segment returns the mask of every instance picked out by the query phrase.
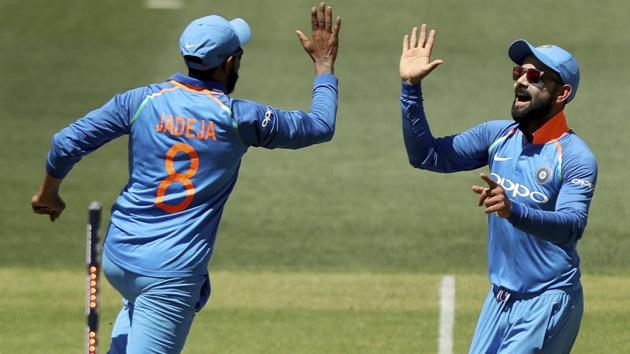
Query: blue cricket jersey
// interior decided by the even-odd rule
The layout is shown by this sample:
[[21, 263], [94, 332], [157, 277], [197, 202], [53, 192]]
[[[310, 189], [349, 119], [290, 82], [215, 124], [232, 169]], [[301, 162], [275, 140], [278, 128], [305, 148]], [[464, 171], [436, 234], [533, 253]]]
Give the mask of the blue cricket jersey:
[[111, 221], [104, 247], [105, 254], [120, 266], [130, 271], [149, 276], [164, 277], [201, 275], [206, 274], [223, 208], [236, 182], [242, 158], [249, 146], [296, 149], [331, 140], [334, 134], [338, 91], [336, 76], [327, 74], [315, 76], [311, 112], [285, 111], [250, 101], [229, 98], [222, 84], [198, 80], [181, 74], [175, 74], [168, 81], [131, 90], [117, 95], [102, 107], [89, 113], [55, 135], [48, 157], [47, 172], [52, 177], [63, 178], [80, 158], [111, 140], [125, 134], [129, 134], [129, 180], [112, 208]]
[[530, 294], [552, 289], [567, 289], [580, 285], [579, 257], [575, 247], [586, 226], [589, 207], [594, 191], [597, 175], [596, 159], [586, 144], [568, 128], [562, 111], [533, 134], [533, 141], [529, 142], [518, 128], [518, 124], [511, 120], [485, 122], [469, 130], [450, 136], [439, 138], [433, 138], [424, 113], [420, 84], [415, 86], [403, 83], [401, 99], [403, 134], [410, 163], [417, 168], [446, 173], [476, 169], [488, 165], [491, 178], [502, 186], [512, 203], [512, 210], [508, 219], [499, 218], [494, 212], [488, 216], [488, 266], [490, 281], [495, 285], [517, 293]]

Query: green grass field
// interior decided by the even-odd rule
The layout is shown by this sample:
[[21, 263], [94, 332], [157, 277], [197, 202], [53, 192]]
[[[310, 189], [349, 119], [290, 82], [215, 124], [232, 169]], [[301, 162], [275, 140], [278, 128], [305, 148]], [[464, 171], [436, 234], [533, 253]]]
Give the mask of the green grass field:
[[[624, 353], [630, 351], [630, 238], [627, 231], [630, 193], [624, 186], [630, 175], [625, 160], [628, 149], [625, 101], [630, 95], [630, 71], [625, 68], [630, 51], [629, 3], [621, 0], [587, 1], [570, 0], [517, 2], [498, 1], [337, 1], [331, 3], [344, 22], [336, 71], [341, 83], [337, 131], [333, 142], [299, 151], [250, 150], [244, 159], [239, 182], [225, 210], [211, 266], [214, 295], [195, 323], [184, 353], [436, 353], [437, 347], [439, 282], [444, 273], [457, 275], [455, 353], [465, 353], [487, 286], [485, 274], [485, 219], [469, 186], [478, 183], [478, 171], [449, 175], [437, 175], [412, 169], [407, 163], [400, 129], [398, 63], [402, 35], [412, 26], [425, 21], [439, 30], [434, 56], [446, 60], [424, 83], [425, 105], [435, 135], [449, 134], [489, 119], [509, 117], [512, 87], [507, 45], [520, 36], [538, 44], [554, 42], [574, 52], [581, 66], [582, 79], [576, 100], [565, 110], [571, 127], [589, 144], [599, 161], [599, 179], [586, 232], [579, 246], [584, 277], [586, 310], [574, 353]], [[184, 68], [177, 49], [179, 34], [190, 20], [213, 12], [245, 18], [253, 27], [253, 41], [246, 46], [236, 95], [288, 109], [309, 109], [313, 70], [293, 31], [309, 29], [309, 1], [232, 0], [228, 1], [185, 1], [179, 10], [148, 10], [144, 1], [32, 1], [0, 0], [1, 141], [0, 273], [0, 353], [80, 353], [83, 348], [83, 274], [85, 253], [84, 234], [88, 204], [95, 199], [110, 207], [127, 178], [126, 138], [115, 141], [78, 163], [61, 188], [68, 208], [55, 224], [31, 213], [29, 202], [44, 173], [45, 159], [51, 135], [120, 91], [163, 79]], [[102, 336], [107, 336], [120, 301], [112, 290], [104, 286]]]
[[[185, 353], [435, 353], [437, 348], [439, 306], [438, 289], [441, 276], [436, 274], [272, 272], [216, 271], [212, 275], [214, 289], [212, 299], [194, 322]], [[0, 314], [4, 321], [0, 322], [0, 353], [80, 353], [84, 322], [76, 320], [83, 317], [84, 275], [80, 272], [15, 269], [0, 270], [4, 285], [0, 306]], [[612, 291], [628, 279], [621, 276], [587, 276], [584, 281], [587, 304], [582, 328], [574, 353], [624, 353], [628, 343], [627, 320], [630, 315], [630, 298], [622, 292]], [[454, 348], [457, 353], [466, 352], [482, 299], [487, 291], [487, 280], [483, 275], [457, 274], [457, 304]], [[112, 321], [120, 307], [120, 300], [113, 289], [106, 285], [102, 289], [101, 332], [111, 332]]]

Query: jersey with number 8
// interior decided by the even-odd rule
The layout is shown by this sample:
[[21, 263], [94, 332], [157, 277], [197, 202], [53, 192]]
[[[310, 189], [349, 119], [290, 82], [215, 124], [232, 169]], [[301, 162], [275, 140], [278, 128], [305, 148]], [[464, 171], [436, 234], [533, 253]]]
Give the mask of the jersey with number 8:
[[[112, 223], [116, 228], [110, 232], [112, 239], [108, 245], [107, 254], [123, 265], [141, 270], [146, 274], [154, 269], [168, 270], [169, 275], [182, 275], [211, 253], [213, 245], [194, 238], [207, 237], [213, 241], [224, 204], [234, 186], [242, 157], [248, 147], [241, 143], [233, 121], [229, 97], [222, 92], [204, 88], [190, 87], [173, 80], [171, 85], [146, 98], [135, 115], [130, 131], [130, 151], [131, 163], [142, 168], [132, 168], [130, 183], [120, 196], [113, 210]], [[152, 257], [144, 254], [134, 246], [139, 242], [144, 245], [154, 244]], [[178, 247], [187, 248], [186, 252], [178, 252]], [[168, 255], [158, 263], [159, 255]]]
[[315, 79], [311, 112], [285, 111], [250, 101], [231, 99], [220, 84], [197, 80], [177, 73], [169, 81], [136, 89], [117, 95], [104, 106], [90, 113], [54, 136], [47, 167], [49, 175], [61, 179], [82, 156], [121, 135], [129, 134], [129, 180], [112, 208], [111, 220], [103, 252], [119, 266], [129, 271], [150, 276], [161, 277], [204, 275], [212, 252], [219, 222], [226, 202], [236, 182], [242, 157], [250, 146], [295, 149], [330, 140], [334, 131], [337, 100], [337, 79], [331, 75], [319, 75]]

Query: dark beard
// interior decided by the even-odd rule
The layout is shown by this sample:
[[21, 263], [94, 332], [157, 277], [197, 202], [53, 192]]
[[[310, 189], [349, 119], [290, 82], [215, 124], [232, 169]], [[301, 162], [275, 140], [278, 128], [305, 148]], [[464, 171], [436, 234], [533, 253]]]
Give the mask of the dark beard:
[[516, 98], [513, 103], [511, 111], [512, 116], [515, 121], [520, 124], [541, 120], [546, 119], [551, 111], [553, 101], [551, 97], [548, 100], [535, 102], [532, 103], [529, 108], [522, 110], [517, 110], [515, 107]]
[[228, 94], [230, 94], [234, 91], [236, 83], [238, 80], [238, 74], [235, 70], [231, 72], [228, 78], [228, 83], [227, 81], [226, 87]]

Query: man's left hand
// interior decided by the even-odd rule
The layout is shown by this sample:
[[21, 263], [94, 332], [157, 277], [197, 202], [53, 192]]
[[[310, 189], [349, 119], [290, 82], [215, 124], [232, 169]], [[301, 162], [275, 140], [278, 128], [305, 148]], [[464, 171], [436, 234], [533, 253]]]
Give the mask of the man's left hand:
[[308, 38], [302, 31], [296, 31], [297, 35], [305, 50], [313, 60], [316, 74], [329, 73], [334, 73], [334, 65], [337, 56], [339, 39], [339, 33], [342, 21], [341, 17], [337, 17], [333, 26], [332, 6], [327, 6], [325, 2], [321, 2], [319, 7], [311, 7], [312, 38]]

